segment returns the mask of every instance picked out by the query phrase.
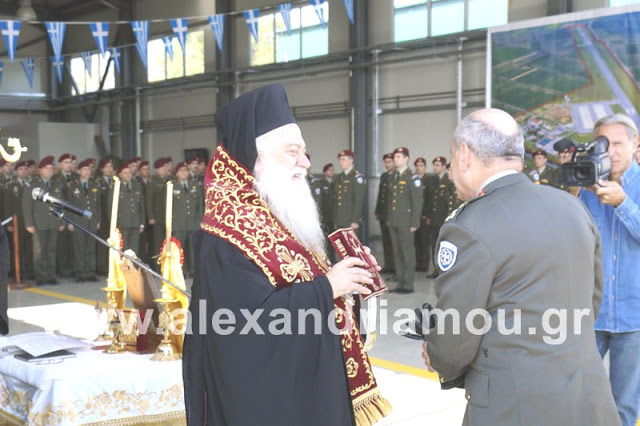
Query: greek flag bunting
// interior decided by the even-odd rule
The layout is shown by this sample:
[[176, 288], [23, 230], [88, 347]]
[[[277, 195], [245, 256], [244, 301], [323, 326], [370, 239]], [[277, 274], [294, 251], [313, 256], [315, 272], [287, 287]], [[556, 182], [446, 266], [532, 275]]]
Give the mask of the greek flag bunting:
[[168, 36], [162, 38], [165, 48], [166, 54], [168, 54], [172, 62], [174, 58], [173, 53], [173, 46], [172, 44], [173, 38], [172, 36]]
[[35, 60], [32, 58], [27, 58], [29, 59], [25, 59], [21, 60], [21, 64], [22, 66], [28, 81], [31, 88], [33, 88], [33, 82], [35, 67]]
[[114, 65], [117, 73], [120, 73], [120, 55], [121, 55], [119, 47], [113, 47], [109, 49], [110, 55], [113, 60]]
[[221, 14], [217, 15], [212, 15], [208, 17], [209, 22], [215, 37], [217, 45], [219, 50], [222, 51], [224, 34], [225, 15]]
[[45, 24], [56, 59], [60, 59], [62, 55], [62, 50], [64, 39], [66, 27], [66, 23], [62, 22], [46, 22]]
[[132, 29], [137, 41], [136, 45], [140, 58], [144, 66], [146, 70], [148, 65], [147, 51], [147, 47], [149, 28], [149, 21], [132, 21], [131, 23]]
[[350, 22], [352, 24], [354, 24], [354, 0], [343, 0], [343, 4], [344, 6]]
[[259, 34], [258, 31], [258, 27], [259, 9], [253, 9], [251, 10], [244, 11], [244, 15], [250, 32], [254, 39], [257, 44], [258, 41]]
[[14, 62], [15, 53], [18, 40], [20, 32], [21, 25], [21, 21], [4, 20], [6, 21], [0, 21], [0, 28], [5, 41], [6, 46], [8, 55], [12, 63]]
[[90, 52], [81, 52], [80, 54], [83, 60], [85, 67], [86, 72], [91, 76], [92, 74], [92, 53]]
[[292, 4], [290, 3], [285, 3], [283, 4], [279, 4], [277, 7], [278, 12], [280, 13], [286, 28], [289, 35], [291, 35], [291, 16]]
[[104, 57], [107, 50], [108, 39], [109, 31], [109, 22], [95, 22], [90, 24], [91, 31], [93, 36], [102, 55]]
[[323, 7], [325, 0], [310, 0], [311, 5], [313, 6], [320, 21], [320, 23], [323, 29], [326, 29], [326, 23], [324, 18]]
[[60, 84], [62, 84], [63, 74], [64, 64], [64, 60], [63, 58], [59, 58], [59, 59], [52, 56], [51, 59], [53, 70]]
[[187, 19], [183, 18], [179, 19], [171, 19], [170, 22], [174, 33], [178, 39], [183, 52], [183, 55], [186, 54], [185, 46], [186, 44], [186, 38], [188, 30], [188, 24]]

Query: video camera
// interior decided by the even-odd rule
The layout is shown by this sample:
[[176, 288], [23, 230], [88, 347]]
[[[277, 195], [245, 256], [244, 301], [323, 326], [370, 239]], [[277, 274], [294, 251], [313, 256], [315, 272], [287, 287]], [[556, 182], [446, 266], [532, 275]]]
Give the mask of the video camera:
[[573, 141], [564, 139], [554, 144], [554, 149], [559, 152], [573, 147], [573, 153], [571, 162], [561, 165], [560, 169], [561, 175], [561, 183], [566, 186], [583, 187], [594, 186], [599, 180], [606, 179], [609, 175], [611, 168], [611, 161], [608, 153], [609, 141], [607, 137], [603, 136], [599, 136], [593, 142], [577, 146]]

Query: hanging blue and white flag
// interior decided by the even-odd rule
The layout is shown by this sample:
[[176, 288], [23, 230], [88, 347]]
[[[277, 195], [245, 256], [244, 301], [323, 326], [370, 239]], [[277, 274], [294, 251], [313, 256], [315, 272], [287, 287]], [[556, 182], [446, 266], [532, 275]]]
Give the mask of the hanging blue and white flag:
[[217, 15], [212, 15], [208, 17], [209, 22], [215, 37], [219, 51], [222, 51], [224, 34], [225, 16], [226, 15], [221, 14]]
[[107, 50], [108, 39], [109, 31], [109, 22], [95, 22], [90, 24], [91, 31], [94, 38], [103, 57], [104, 57]]
[[147, 50], [148, 37], [149, 27], [149, 21], [132, 21], [131, 23], [132, 29], [137, 41], [136, 47], [142, 62], [146, 70], [148, 65]]
[[172, 61], [173, 61], [174, 58], [173, 53], [173, 47], [172, 42], [173, 38], [172, 36], [168, 36], [162, 38], [165, 48], [166, 53], [167, 53]]
[[343, 4], [345, 8], [346, 12], [351, 23], [352, 24], [354, 24], [354, 1], [352, 0], [343, 0]]
[[285, 3], [283, 4], [279, 4], [277, 7], [278, 12], [280, 13], [284, 22], [288, 34], [291, 35], [291, 16], [292, 4], [290, 3]]
[[21, 22], [19, 21], [6, 20], [8, 21], [0, 21], [0, 25], [1, 31], [5, 41], [5, 43], [9, 57], [12, 63], [14, 62], [14, 57], [19, 36], [20, 32]]
[[81, 52], [80, 55], [83, 60], [84, 66], [85, 64], [85, 69], [86, 71], [89, 75], [91, 78], [92, 72], [92, 53], [90, 52]]
[[4, 64], [1, 60], [0, 63], [0, 87], [2, 83], [2, 80]]
[[116, 72], [120, 74], [120, 55], [121, 55], [119, 47], [113, 47], [109, 49], [110, 54], [114, 64]]
[[66, 23], [62, 22], [45, 22], [46, 28], [49, 35], [55, 58], [60, 59], [62, 55], [62, 50], [64, 39], [66, 27]]
[[258, 42], [259, 33], [258, 32], [258, 25], [259, 9], [250, 10], [244, 11], [244, 14], [249, 30], [253, 37], [256, 43]]
[[28, 80], [29, 84], [32, 89], [33, 85], [33, 81], [35, 68], [35, 61], [33, 58], [31, 58], [20, 60], [24, 71]]
[[188, 21], [184, 17], [180, 19], [171, 19], [170, 22], [174, 33], [177, 37], [183, 52], [183, 54], [186, 54], [186, 48], [185, 50], [186, 42], [186, 38], [188, 30]]
[[60, 84], [62, 84], [64, 65], [64, 60], [65, 59], [61, 58], [58, 59], [53, 56], [51, 58], [53, 70]]
[[326, 29], [326, 23], [324, 18], [323, 7], [325, 0], [310, 0], [311, 5], [313, 6], [319, 18], [321, 25], [323, 29]]

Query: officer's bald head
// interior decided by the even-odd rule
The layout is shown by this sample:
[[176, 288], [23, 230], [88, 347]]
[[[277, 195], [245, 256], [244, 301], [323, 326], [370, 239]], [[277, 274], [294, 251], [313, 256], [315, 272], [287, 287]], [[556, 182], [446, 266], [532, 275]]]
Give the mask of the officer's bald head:
[[524, 140], [522, 130], [513, 118], [507, 113], [498, 109], [481, 109], [470, 114], [461, 121], [455, 131], [454, 140], [457, 149], [465, 143], [478, 158], [488, 165], [496, 160], [518, 161], [522, 162], [524, 155]]

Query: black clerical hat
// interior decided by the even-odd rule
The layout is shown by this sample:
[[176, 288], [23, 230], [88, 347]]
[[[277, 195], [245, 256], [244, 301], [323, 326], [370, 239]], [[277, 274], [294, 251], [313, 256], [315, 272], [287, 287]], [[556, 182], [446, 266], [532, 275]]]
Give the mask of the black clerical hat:
[[218, 140], [234, 158], [249, 170], [253, 171], [257, 157], [256, 138], [270, 131], [287, 124], [296, 123], [289, 105], [284, 87], [279, 84], [273, 84], [248, 92], [226, 104], [217, 112], [216, 119], [218, 134]]

